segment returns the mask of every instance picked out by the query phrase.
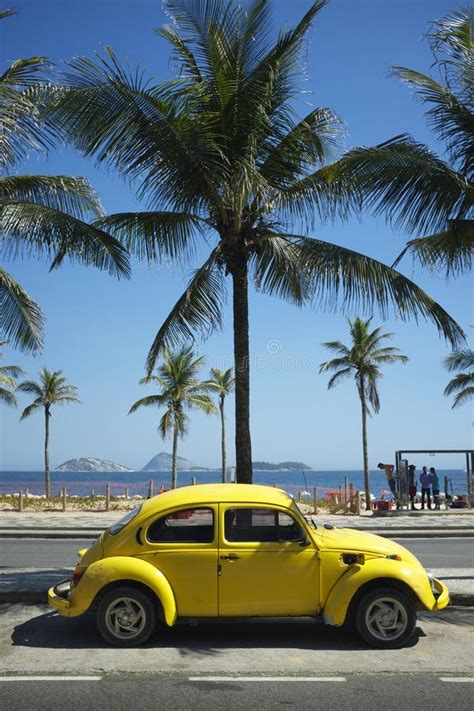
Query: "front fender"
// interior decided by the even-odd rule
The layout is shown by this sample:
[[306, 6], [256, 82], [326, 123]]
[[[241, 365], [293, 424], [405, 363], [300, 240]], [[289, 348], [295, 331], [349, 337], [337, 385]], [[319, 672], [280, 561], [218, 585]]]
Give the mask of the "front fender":
[[167, 579], [162, 572], [146, 561], [126, 556], [117, 556], [102, 559], [89, 565], [76, 587], [71, 590], [67, 615], [71, 617], [78, 616], [88, 610], [98, 593], [106, 586], [113, 582], [126, 581], [133, 581], [143, 584], [152, 590], [161, 602], [166, 623], [170, 626], [174, 626], [177, 616], [177, 610], [175, 598], [171, 587]]
[[422, 567], [406, 561], [400, 561], [385, 559], [376, 558], [366, 560], [365, 564], [351, 566], [338, 580], [331, 590], [324, 606], [323, 613], [324, 620], [328, 625], [341, 626], [345, 621], [350, 602], [359, 589], [366, 584], [381, 579], [390, 579], [401, 582], [409, 586], [424, 607], [429, 610], [436, 610], [436, 600], [431, 589], [430, 582], [425, 571]]

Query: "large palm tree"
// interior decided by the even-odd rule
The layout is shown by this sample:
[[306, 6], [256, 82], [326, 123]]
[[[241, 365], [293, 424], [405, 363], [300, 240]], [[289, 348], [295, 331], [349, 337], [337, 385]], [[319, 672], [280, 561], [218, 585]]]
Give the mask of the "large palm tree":
[[48, 500], [51, 496], [51, 489], [49, 455], [49, 423], [51, 416], [51, 409], [53, 405], [62, 405], [72, 403], [81, 403], [77, 396], [77, 387], [66, 383], [66, 378], [62, 375], [62, 371], [50, 371], [45, 368], [39, 370], [40, 382], [30, 381], [24, 381], [18, 385], [17, 390], [24, 393], [32, 394], [36, 397], [31, 404], [24, 409], [20, 419], [24, 420], [36, 411], [42, 409], [44, 413], [45, 423], [44, 457], [45, 467], [45, 493]]
[[[0, 366], [0, 401], [10, 406], [17, 407], [17, 399], [13, 391], [16, 386], [16, 380], [21, 376], [25, 375], [25, 371], [21, 367], [13, 365], [6, 366]], [[0, 341], [0, 347], [7, 343], [4, 341]], [[0, 353], [0, 361], [4, 355]]]
[[320, 365], [320, 373], [327, 372], [334, 372], [328, 382], [328, 390], [333, 387], [346, 377], [353, 376], [355, 380], [361, 406], [364, 479], [366, 506], [370, 509], [370, 480], [368, 454], [367, 429], [367, 414], [371, 415], [370, 408], [377, 414], [380, 409], [380, 403], [377, 382], [382, 376], [381, 366], [399, 362], [405, 362], [409, 359], [400, 353], [399, 349], [393, 347], [381, 346], [385, 340], [389, 339], [395, 334], [382, 332], [380, 327], [370, 330], [371, 319], [363, 320], [357, 317], [353, 321], [349, 320], [351, 340], [351, 345], [347, 346], [340, 341], [327, 342], [322, 344], [338, 356]]
[[474, 351], [467, 349], [454, 351], [444, 359], [444, 363], [449, 371], [458, 373], [448, 384], [444, 391], [445, 396], [455, 394], [452, 406], [452, 409], [466, 402], [474, 396]]
[[216, 368], [212, 368], [210, 373], [211, 377], [206, 383], [213, 392], [217, 394], [219, 405], [219, 409], [221, 421], [221, 448], [222, 464], [221, 468], [222, 476], [222, 483], [226, 482], [227, 465], [226, 446], [225, 415], [225, 398], [234, 391], [235, 385], [235, 379], [233, 376], [233, 369], [229, 368], [224, 371]]
[[166, 408], [159, 425], [159, 431], [163, 439], [172, 436], [172, 489], [177, 487], [177, 457], [178, 439], [186, 433], [188, 428], [189, 418], [186, 411], [196, 409], [208, 414], [215, 413], [215, 407], [210, 397], [207, 393], [207, 385], [198, 380], [197, 375], [204, 361], [204, 356], [197, 357], [190, 346], [182, 348], [176, 352], [165, 349], [162, 363], [157, 369], [157, 375], [151, 374], [141, 380], [142, 384], [152, 383], [158, 385], [161, 391], [157, 394], [147, 396], [135, 402], [129, 410], [129, 415], [141, 407], [156, 407]]
[[[83, 220], [95, 219], [103, 214], [97, 195], [84, 178], [48, 175], [17, 175], [18, 164], [32, 151], [46, 150], [52, 146], [53, 134], [51, 125], [40, 121], [41, 110], [52, 88], [47, 82], [48, 59], [37, 56], [13, 61], [0, 76], [0, 258], [8, 259], [33, 256], [46, 257], [51, 263], [51, 270], [59, 267], [65, 257], [103, 269], [119, 276], [129, 276], [129, 267], [127, 253], [123, 246], [108, 234]], [[0, 265], [0, 335], [8, 339], [12, 345], [30, 351], [39, 350], [42, 345], [43, 316], [40, 308], [21, 286]], [[0, 11], [0, 20], [12, 14], [11, 10]]]
[[94, 59], [73, 59], [62, 90], [49, 108], [49, 114], [77, 148], [135, 183], [139, 197], [147, 202], [149, 211], [121, 213], [104, 218], [98, 224], [124, 242], [133, 253], [147, 260], [184, 261], [195, 253], [200, 237], [211, 247], [208, 256], [194, 274], [157, 333], [147, 359], [147, 373], [151, 373], [162, 349], [178, 345], [199, 331], [207, 335], [221, 324], [227, 277], [231, 279], [234, 340], [236, 469], [238, 482], [252, 482], [249, 397], [250, 380], [248, 291], [251, 280], [260, 291], [300, 305], [308, 303], [346, 307], [378, 305], [384, 315], [391, 304], [400, 318], [423, 316], [432, 320], [449, 340], [457, 342], [463, 333], [444, 310], [410, 280], [376, 260], [337, 245], [290, 232], [290, 224], [311, 228], [316, 219], [344, 215], [361, 201], [357, 181], [353, 180], [354, 159], [351, 155], [350, 171], [343, 170], [344, 160], [330, 163], [338, 143], [340, 120], [329, 108], [315, 108], [302, 119], [294, 110], [303, 65], [304, 45], [312, 22], [327, 0], [316, 1], [293, 29], [274, 34], [268, 0], [252, 0], [244, 9], [234, 0], [165, 0], [165, 7], [173, 22], [157, 31], [169, 43], [178, 70], [171, 80], [159, 83], [123, 68], [110, 47]]
[[471, 270], [474, 247], [474, 41], [474, 8], [468, 8], [455, 11], [433, 24], [427, 36], [433, 55], [433, 77], [401, 66], [393, 67], [393, 74], [408, 84], [418, 99], [427, 106], [426, 117], [437, 138], [446, 145], [447, 161], [436, 155], [425, 146], [404, 135], [375, 148], [366, 150], [356, 149], [346, 157], [346, 178], [351, 177], [361, 189], [366, 207], [375, 207], [376, 212], [386, 214], [396, 227], [404, 227], [417, 237], [408, 243], [396, 263], [407, 252], [412, 253], [424, 266], [450, 274]]

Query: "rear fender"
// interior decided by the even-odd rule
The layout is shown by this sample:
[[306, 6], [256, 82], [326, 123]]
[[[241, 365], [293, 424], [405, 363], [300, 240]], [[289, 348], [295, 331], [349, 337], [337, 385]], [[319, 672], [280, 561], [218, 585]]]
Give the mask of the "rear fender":
[[175, 598], [171, 587], [167, 579], [162, 572], [149, 563], [140, 559], [124, 556], [117, 556], [102, 559], [89, 565], [80, 580], [77, 586], [72, 589], [69, 598], [69, 616], [74, 617], [82, 614], [88, 610], [96, 597], [102, 589], [114, 582], [127, 581], [128, 585], [132, 581], [142, 584], [154, 593], [162, 605], [165, 621], [170, 626], [174, 626], [177, 616], [177, 610]]
[[424, 569], [405, 561], [398, 561], [386, 559], [375, 558], [366, 560], [365, 565], [353, 565], [340, 577], [330, 592], [324, 606], [323, 613], [324, 620], [327, 624], [338, 626], [344, 624], [351, 601], [361, 588], [370, 583], [374, 585], [379, 578], [382, 587], [386, 587], [391, 580], [409, 589], [425, 609], [432, 610], [436, 609], [436, 600], [433, 594], [428, 577]]

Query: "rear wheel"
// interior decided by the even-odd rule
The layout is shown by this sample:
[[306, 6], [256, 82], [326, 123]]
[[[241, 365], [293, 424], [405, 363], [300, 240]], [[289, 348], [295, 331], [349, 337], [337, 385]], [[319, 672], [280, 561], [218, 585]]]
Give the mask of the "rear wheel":
[[149, 596], [137, 588], [124, 586], [107, 592], [100, 602], [97, 611], [97, 627], [103, 639], [113, 646], [124, 647], [131, 647], [140, 645], [150, 637], [156, 625], [156, 610]]
[[355, 614], [355, 621], [357, 630], [361, 637], [372, 646], [379, 648], [398, 648], [404, 646], [413, 636], [416, 625], [416, 612], [413, 603], [408, 596], [395, 589], [387, 588], [382, 588], [368, 593], [359, 601]]

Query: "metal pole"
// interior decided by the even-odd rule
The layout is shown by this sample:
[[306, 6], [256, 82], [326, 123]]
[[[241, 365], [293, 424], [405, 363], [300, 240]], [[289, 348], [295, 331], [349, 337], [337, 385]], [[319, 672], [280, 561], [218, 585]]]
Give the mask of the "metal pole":
[[109, 511], [110, 507], [110, 483], [107, 482], [106, 485], [106, 511]]
[[314, 509], [313, 513], [316, 514], [317, 514], [317, 486], [313, 487], [313, 509]]
[[466, 452], [466, 459], [467, 467], [466, 465], [467, 473], [467, 497], [468, 507], [470, 510], [472, 506], [471, 502], [472, 490], [472, 482], [474, 466], [474, 453], [471, 452], [470, 456]]

